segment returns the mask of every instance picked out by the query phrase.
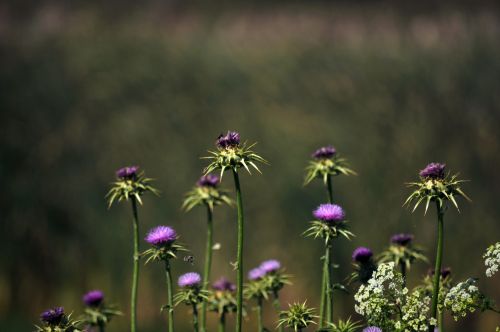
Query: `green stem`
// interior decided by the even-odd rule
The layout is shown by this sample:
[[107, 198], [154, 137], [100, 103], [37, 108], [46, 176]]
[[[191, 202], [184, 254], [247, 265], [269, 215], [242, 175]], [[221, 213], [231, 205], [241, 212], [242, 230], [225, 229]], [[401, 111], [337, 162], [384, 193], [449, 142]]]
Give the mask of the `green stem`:
[[257, 300], [257, 312], [258, 328], [257, 332], [262, 332], [263, 330], [262, 312], [262, 305], [263, 307], [262, 299], [260, 296]]
[[105, 332], [105, 326], [103, 322], [100, 322], [99, 325], [99, 332]]
[[137, 297], [138, 289], [139, 267], [139, 223], [136, 198], [133, 195], [131, 198], [133, 217], [133, 231], [134, 241], [133, 264], [133, 274], [131, 290], [131, 319], [130, 326], [131, 332], [136, 332], [137, 328], [137, 323], [136, 319], [137, 315]]
[[[440, 281], [442, 256], [443, 248], [443, 215], [444, 213], [440, 207], [438, 202], [436, 201], [437, 212], [438, 216], [438, 223], [437, 246], [437, 250], [436, 254], [434, 275], [433, 286], [433, 291], [431, 311], [431, 318], [437, 319], [437, 311], [439, 291]], [[434, 328], [432, 325], [429, 325], [429, 332], [432, 332]]]
[[238, 233], [237, 256], [237, 305], [236, 328], [236, 332], [242, 332], [242, 314], [243, 292], [243, 251], [244, 229], [244, 221], [243, 208], [242, 195], [240, 187], [239, 177], [236, 169], [233, 169], [234, 184], [235, 184], [237, 202], [238, 222]]
[[406, 287], [406, 264], [403, 262], [400, 263], [402, 277], [403, 281], [403, 288]]
[[166, 259], [165, 264], [166, 281], [167, 287], [167, 295], [168, 317], [168, 330], [169, 332], [173, 332], [174, 330], [174, 313], [173, 300], [172, 281], [172, 277], [170, 267], [170, 262]]
[[218, 332], [225, 332], [225, 313], [224, 312], [220, 315], [218, 327]]
[[330, 240], [326, 246], [326, 250], [325, 255], [327, 258], [327, 273], [328, 273], [326, 289], [327, 297], [327, 306], [326, 319], [327, 323], [333, 323], [333, 283], [332, 258], [332, 246]]
[[328, 175], [327, 180], [327, 181], [328, 199], [330, 204], [333, 204], [333, 197], [332, 186], [331, 175]]
[[[210, 275], [212, 257], [213, 237], [213, 232], [212, 211], [207, 204], [207, 236], [206, 241], [205, 260], [203, 280], [203, 289], [206, 290], [208, 286]], [[202, 304], [201, 317], [201, 331], [204, 332], [206, 331], [206, 314], [207, 302], [203, 300]]]
[[[278, 318], [281, 318], [281, 306], [278, 293], [277, 291], [274, 291], [274, 298], [273, 303], [274, 307], [278, 314]], [[281, 324], [278, 328], [279, 332], [283, 332], [284, 330], [284, 326], [282, 325]]]
[[439, 310], [438, 322], [439, 332], [444, 332], [444, 312], [443, 310]]
[[[324, 327], [325, 315], [325, 311], [331, 312], [331, 303], [332, 302], [328, 301], [327, 294], [328, 290], [327, 285], [330, 280], [329, 271], [329, 262], [325, 253], [322, 278], [321, 291], [320, 309], [319, 326], [320, 329]], [[331, 176], [328, 174], [326, 186], [327, 192], [327, 197], [330, 204], [333, 204], [333, 196]]]
[[193, 322], [194, 332], [198, 332], [199, 331], [198, 316], [197, 304], [194, 304], [192, 305], [193, 309]]

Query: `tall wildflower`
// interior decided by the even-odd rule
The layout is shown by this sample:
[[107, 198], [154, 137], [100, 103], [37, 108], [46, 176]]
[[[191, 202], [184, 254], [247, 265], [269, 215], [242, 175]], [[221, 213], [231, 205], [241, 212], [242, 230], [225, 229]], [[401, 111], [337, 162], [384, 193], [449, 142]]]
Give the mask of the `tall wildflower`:
[[236, 286], [226, 278], [222, 277], [212, 284], [212, 291], [209, 296], [208, 300], [209, 306], [209, 310], [217, 313], [219, 317], [218, 322], [218, 332], [225, 332], [226, 314], [236, 312], [237, 308], [236, 301], [234, 297], [234, 293], [236, 290]]
[[71, 318], [71, 314], [67, 315], [66, 314], [63, 307], [54, 307], [56, 308], [49, 309], [43, 312], [40, 316], [40, 321], [42, 322], [42, 326], [35, 325], [37, 332], [57, 332], [61, 331], [68, 332], [82, 332], [79, 326], [81, 323], [81, 321], [73, 321]]
[[107, 305], [104, 300], [105, 300], [104, 293], [100, 290], [92, 290], [84, 294], [82, 300], [85, 305], [85, 309], [82, 321], [86, 326], [98, 328], [100, 332], [104, 332], [107, 325], [111, 320], [115, 316], [121, 315], [123, 314], [112, 305]]
[[202, 301], [206, 301], [208, 297], [208, 292], [201, 288], [201, 277], [198, 273], [194, 272], [189, 272], [180, 276], [178, 280], [178, 285], [180, 288], [179, 292], [175, 295], [175, 305], [183, 303], [192, 307], [193, 323], [194, 331], [197, 332], [199, 331], [198, 313], [198, 306]]
[[[322, 299], [325, 298], [326, 304], [326, 318], [327, 324], [331, 324], [333, 316], [333, 291], [334, 287], [332, 275], [332, 267], [331, 256], [333, 241], [333, 239], [342, 236], [348, 239], [354, 235], [348, 228], [344, 210], [339, 205], [327, 203], [328, 204], [322, 204], [312, 212], [316, 220], [311, 222], [311, 227], [306, 230], [303, 234], [316, 238], [321, 238], [324, 240], [325, 252], [324, 256], [323, 273], [325, 286], [322, 290]], [[320, 325], [323, 324], [322, 318], [320, 315]]]
[[[339, 175], [354, 175], [357, 173], [350, 169], [346, 160], [338, 156], [336, 149], [332, 146], [325, 146], [320, 148], [319, 148], [311, 155], [312, 159], [306, 168], [306, 174], [304, 182], [304, 186], [316, 179], [322, 180], [326, 190], [329, 204], [333, 204], [333, 200], [332, 177]], [[327, 301], [328, 285], [331, 279], [329, 272], [331, 270], [327, 264], [331, 264], [331, 258], [324, 256], [323, 259], [323, 271], [322, 278], [320, 307], [319, 320], [319, 329], [323, 328], [325, 325], [325, 310], [330, 318], [327, 323], [331, 323], [331, 316], [333, 311], [332, 304]]]
[[108, 208], [116, 201], [120, 202], [124, 200], [130, 200], [132, 209], [133, 219], [134, 249], [133, 254], [133, 274], [131, 290], [131, 317], [130, 326], [131, 332], [136, 332], [137, 328], [137, 298], [139, 275], [139, 261], [140, 257], [139, 250], [139, 219], [138, 215], [137, 202], [142, 205], [142, 201], [141, 197], [144, 193], [149, 192], [158, 195], [158, 190], [154, 188], [149, 184], [153, 179], [144, 177], [143, 172], [139, 172], [139, 166], [127, 166], [116, 171], [117, 181], [114, 182], [112, 187], [106, 196], [108, 199]]
[[[205, 255], [202, 289], [207, 290], [210, 278], [211, 265], [213, 249], [213, 213], [214, 207], [222, 204], [233, 205], [233, 202], [224, 190], [218, 188], [221, 179], [217, 176], [212, 174], [208, 174], [201, 177], [197, 182], [195, 187], [187, 193], [182, 206], [185, 211], [189, 211], [196, 206], [205, 206], [207, 213], [207, 231]], [[200, 327], [202, 332], [206, 330], [206, 319], [207, 303], [203, 301], [200, 317], [201, 322]]]
[[[444, 225], [444, 214], [450, 201], [458, 211], [457, 197], [463, 197], [469, 199], [459, 186], [464, 180], [458, 180], [456, 175], [451, 176], [445, 173], [445, 164], [437, 163], [430, 163], [425, 168], [420, 171], [420, 181], [409, 183], [409, 187], [416, 188], [406, 200], [404, 204], [405, 205], [415, 202], [412, 211], [413, 213], [422, 202], [425, 202], [425, 215], [431, 202], [436, 203], [438, 224], [437, 237], [437, 249], [435, 259], [435, 271], [440, 271], [441, 267], [443, 247]], [[438, 301], [440, 282], [439, 273], [435, 273], [433, 283], [433, 290], [431, 312], [431, 318], [436, 319], [438, 306]], [[429, 325], [429, 332], [433, 332], [435, 326]]]
[[172, 228], [168, 226], [157, 226], [148, 233], [145, 240], [152, 247], [143, 253], [147, 258], [146, 263], [153, 261], [163, 262], [165, 266], [165, 271], [167, 291], [167, 305], [162, 308], [167, 310], [168, 314], [168, 332], [174, 332], [174, 310], [172, 284], [171, 259], [175, 259], [178, 251], [187, 251], [182, 245], [176, 243], [178, 236], [176, 231]]
[[419, 247], [413, 244], [414, 237], [412, 234], [400, 233], [398, 234], [394, 234], [390, 239], [390, 246], [383, 252], [379, 255], [379, 261], [383, 263], [393, 261], [400, 269], [403, 278], [404, 286], [406, 283], [406, 278], [407, 272], [411, 267], [414, 262], [419, 260], [421, 261], [428, 262], [427, 258], [423, 254], [423, 250]]
[[220, 174], [221, 180], [225, 170], [231, 170], [233, 174], [236, 196], [238, 216], [238, 228], [237, 261], [236, 265], [237, 275], [237, 295], [236, 297], [237, 303], [236, 331], [240, 332], [242, 328], [243, 298], [243, 254], [244, 232], [244, 217], [242, 195], [240, 184], [238, 171], [242, 168], [246, 169], [250, 174], [250, 166], [260, 173], [260, 171], [256, 164], [258, 162], [266, 164], [268, 162], [252, 150], [256, 143], [247, 146], [247, 143], [240, 143], [240, 134], [233, 131], [228, 131], [226, 135], [222, 134], [217, 138], [216, 143], [217, 151], [209, 151], [210, 156], [204, 158], [211, 160], [210, 164], [205, 168], [204, 172], [206, 175], [216, 170], [220, 170]]

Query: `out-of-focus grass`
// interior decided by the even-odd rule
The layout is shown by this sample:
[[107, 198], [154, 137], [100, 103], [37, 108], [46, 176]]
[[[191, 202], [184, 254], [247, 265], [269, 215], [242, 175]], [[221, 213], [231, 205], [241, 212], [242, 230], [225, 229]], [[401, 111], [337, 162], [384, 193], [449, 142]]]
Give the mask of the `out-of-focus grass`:
[[[174, 266], [176, 274], [192, 269], [201, 271], [204, 230], [204, 212], [181, 213], [182, 196], [196, 180], [205, 164], [201, 159], [221, 131], [237, 128], [245, 139], [260, 142], [256, 148], [272, 164], [261, 175], [242, 176], [247, 216], [246, 269], [272, 256], [283, 261], [295, 284], [284, 291], [283, 302], [306, 299], [317, 308], [321, 244], [300, 236], [313, 208], [326, 197], [319, 183], [302, 188], [303, 169], [312, 150], [321, 145], [334, 144], [360, 176], [334, 179], [335, 200], [346, 208], [356, 238], [352, 242], [340, 241], [335, 247], [334, 260], [342, 265], [336, 274], [337, 281], [350, 272], [350, 253], [355, 246], [366, 245], [380, 252], [393, 232], [414, 231], [417, 241], [433, 252], [435, 217], [407, 211], [400, 206], [408, 192], [404, 187], [428, 161], [442, 161], [471, 182], [463, 185], [474, 203], [461, 203], [462, 214], [450, 210], [446, 215], [445, 265], [452, 266], [456, 280], [471, 276], [484, 277], [481, 255], [487, 245], [499, 240], [498, 181], [500, 109], [500, 56], [498, 15], [492, 11], [452, 9], [437, 13], [408, 14], [386, 8], [331, 6], [323, 7], [250, 10], [240, 9], [214, 15], [192, 12], [178, 14], [143, 8], [111, 22], [96, 9], [70, 11], [51, 6], [40, 10], [30, 22], [7, 21], [2, 28], [0, 88], [0, 106], [2, 110], [0, 179], [2, 184], [0, 244], [2, 251], [0, 278], [0, 330], [26, 331], [44, 308], [60, 304], [78, 313], [81, 294], [90, 288], [100, 288], [127, 312], [128, 308], [131, 243], [129, 206], [106, 208], [104, 198], [115, 169], [126, 164], [140, 164], [162, 192], [161, 198], [147, 197], [141, 211], [142, 233], [160, 222], [174, 226], [195, 255], [195, 267], [180, 260]], [[156, 331], [165, 325], [158, 308], [165, 303], [163, 275], [159, 266], [144, 266], [140, 290], [140, 317], [144, 330]], [[235, 210], [216, 210], [216, 239], [223, 247], [215, 256], [213, 276], [233, 274], [229, 262], [234, 260]], [[491, 330], [496, 317], [487, 313], [465, 322], [451, 323], [449, 330]], [[337, 315], [353, 315], [351, 295], [339, 295]], [[494, 280], [482, 280], [481, 284], [493, 297], [500, 298]], [[179, 325], [186, 328], [188, 310], [182, 307], [177, 314]], [[426, 265], [412, 269], [412, 283], [427, 271]], [[112, 332], [126, 329], [126, 317], [113, 324]], [[224, 178], [224, 186], [233, 187], [229, 177]], [[272, 316], [267, 316], [266, 326], [273, 327]]]

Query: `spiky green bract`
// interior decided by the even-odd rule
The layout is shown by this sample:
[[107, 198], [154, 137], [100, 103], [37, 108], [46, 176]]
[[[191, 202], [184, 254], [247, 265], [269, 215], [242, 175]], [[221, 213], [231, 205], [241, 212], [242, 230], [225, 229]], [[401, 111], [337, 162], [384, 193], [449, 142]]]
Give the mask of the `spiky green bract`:
[[189, 305], [197, 305], [203, 301], [207, 300], [210, 294], [210, 291], [201, 289], [197, 287], [186, 287], [184, 288], [180, 288], [178, 292], [174, 297], [174, 305], [176, 306], [182, 303]]
[[187, 212], [197, 206], [207, 205], [212, 211], [215, 206], [219, 205], [226, 204], [230, 206], [234, 206], [234, 201], [227, 195], [228, 191], [212, 187], [206, 186], [196, 186], [186, 194], [181, 208]]
[[349, 240], [350, 238], [355, 236], [348, 228], [347, 221], [342, 221], [334, 223], [328, 223], [320, 221], [315, 220], [310, 222], [311, 226], [302, 234], [309, 237], [320, 238], [325, 239], [325, 244], [330, 242], [330, 240], [339, 236], [342, 236]]
[[252, 148], [258, 143], [254, 143], [248, 146], [246, 142], [245, 143], [227, 147], [225, 148], [218, 147], [216, 151], [208, 151], [212, 156], [203, 157], [203, 159], [212, 159], [211, 163], [204, 169], [204, 174], [208, 174], [215, 170], [220, 169], [220, 176], [221, 180], [225, 170], [232, 170], [236, 172], [239, 168], [243, 167], [251, 174], [249, 166], [253, 167], [256, 170], [261, 173], [256, 164], [258, 162], [265, 164], [269, 164], [266, 160], [254, 152]]
[[257, 279], [244, 284], [244, 290], [243, 292], [245, 299], [263, 299], [267, 300], [269, 298], [269, 294], [267, 282], [263, 279]]
[[379, 263], [394, 262], [398, 266], [404, 266], [403, 271], [409, 270], [414, 262], [418, 261], [422, 261], [428, 263], [428, 259], [423, 253], [424, 251], [421, 247], [409, 244], [405, 246], [400, 245], [396, 244], [392, 244], [384, 251], [378, 255], [377, 259]]
[[42, 326], [35, 325], [36, 332], [83, 332], [82, 325], [82, 321], [78, 320], [72, 320], [72, 314], [68, 314], [63, 316], [61, 320], [58, 324], [50, 324], [43, 322], [45, 324]]
[[214, 290], [210, 292], [207, 300], [208, 304], [208, 309], [209, 311], [218, 313], [220, 315], [224, 315], [228, 313], [234, 313], [237, 309], [237, 305], [236, 300], [232, 292], [227, 290], [222, 291]]
[[282, 325], [286, 327], [294, 329], [294, 331], [300, 331], [305, 328], [312, 324], [316, 324], [314, 320], [319, 317], [314, 314], [314, 309], [307, 307], [306, 301], [302, 302], [304, 303], [297, 302], [289, 305], [289, 309], [280, 313], [280, 317], [281, 317], [278, 321], [278, 327]]
[[155, 246], [143, 252], [141, 255], [147, 257], [145, 264], [149, 263], [151, 261], [166, 261], [172, 259], [177, 259], [177, 252], [182, 251], [189, 251], [182, 244], [172, 243], [165, 246]]
[[357, 173], [348, 167], [348, 162], [343, 158], [339, 158], [336, 154], [332, 158], [328, 158], [318, 159], [311, 160], [306, 168], [306, 174], [304, 182], [304, 186], [308, 184], [312, 181], [317, 178], [323, 180], [324, 184], [326, 184], [329, 176], [346, 175], [357, 175]]
[[451, 201], [458, 211], [459, 210], [456, 197], [464, 197], [465, 199], [470, 201], [469, 197], [464, 193], [460, 187], [461, 183], [466, 182], [466, 180], [457, 180], [458, 174], [451, 176], [448, 174], [443, 178], [421, 178], [421, 182], [413, 182], [406, 184], [411, 188], [416, 188], [409, 196], [406, 200], [403, 205], [409, 205], [415, 201], [412, 211], [413, 213], [421, 203], [425, 201], [425, 208], [424, 215], [427, 212], [430, 202], [435, 201], [441, 210], [443, 208], [445, 201]]
[[285, 269], [282, 269], [266, 274], [262, 279], [265, 285], [265, 287], [268, 293], [276, 295], [285, 285], [290, 285], [292, 284], [290, 280], [291, 276], [285, 273]]
[[157, 196], [160, 192], [149, 184], [153, 179], [144, 177], [144, 172], [142, 172], [135, 178], [121, 178], [114, 182], [112, 187], [109, 191], [106, 196], [108, 199], [108, 208], [112, 206], [115, 201], [121, 202], [123, 200], [127, 200], [131, 197], [135, 197], [135, 198], [142, 206], [141, 196], [147, 192], [151, 192]]
[[351, 317], [350, 317], [346, 320], [339, 319], [337, 324], [333, 323], [329, 323], [329, 331], [334, 332], [355, 332], [359, 330], [362, 326], [358, 321], [351, 321]]
[[103, 304], [97, 307], [86, 307], [84, 313], [81, 318], [84, 325], [99, 327], [103, 328], [105, 326], [110, 322], [113, 317], [117, 316], [121, 316], [124, 314], [118, 310], [116, 306], [112, 305], [105, 305]]
[[361, 263], [357, 262], [353, 263], [354, 271], [347, 279], [347, 284], [351, 284], [355, 282], [359, 282], [365, 285], [371, 278], [373, 274], [377, 269], [377, 265], [371, 258], [369, 261]]

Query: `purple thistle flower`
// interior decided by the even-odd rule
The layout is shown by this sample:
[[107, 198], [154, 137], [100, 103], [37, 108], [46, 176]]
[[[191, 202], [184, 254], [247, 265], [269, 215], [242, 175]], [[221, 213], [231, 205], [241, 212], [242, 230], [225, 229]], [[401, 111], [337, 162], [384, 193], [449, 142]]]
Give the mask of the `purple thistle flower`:
[[412, 234], [411, 234], [399, 233], [401, 234], [396, 234], [391, 237], [391, 243], [396, 244], [403, 246], [405, 246], [409, 244], [413, 241], [414, 237]]
[[384, 332], [379, 327], [373, 326], [369, 326], [369, 327], [364, 328], [362, 332]]
[[[441, 278], [445, 279], [447, 277], [451, 275], [451, 271], [452, 272], [450, 267], [445, 267], [441, 269]], [[435, 272], [435, 270], [434, 269], [430, 269], [428, 273], [428, 275], [433, 276]]]
[[222, 277], [216, 281], [212, 284], [212, 288], [219, 291], [229, 291], [233, 292], [237, 289], [236, 288], [235, 284], [234, 284], [224, 277]]
[[220, 148], [224, 149], [234, 147], [239, 145], [240, 141], [240, 135], [238, 132], [232, 131], [228, 131], [226, 135], [222, 134], [221, 133], [217, 139], [216, 144], [219, 148]]
[[215, 188], [219, 184], [220, 180], [218, 176], [212, 174], [208, 174], [208, 175], [203, 176], [197, 181], [197, 185], [200, 187], [211, 187]]
[[357, 262], [362, 263], [369, 261], [370, 259], [373, 255], [373, 253], [369, 248], [365, 247], [359, 247], [354, 250], [352, 255], [352, 259]]
[[178, 280], [178, 285], [182, 288], [191, 287], [189, 288], [199, 287], [201, 282], [201, 277], [198, 273], [194, 272], [189, 272], [180, 276]]
[[266, 272], [262, 269], [259, 267], [252, 269], [248, 272], [248, 279], [252, 281], [254, 281], [263, 278], [266, 274]]
[[442, 179], [445, 177], [445, 173], [444, 173], [446, 165], [445, 164], [437, 163], [429, 163], [424, 169], [420, 171], [419, 175], [423, 178], [438, 179]]
[[103, 302], [104, 298], [104, 294], [102, 291], [98, 290], [94, 290], [87, 292], [83, 297], [83, 301], [87, 306], [92, 307], [96, 307], [100, 305]]
[[120, 169], [116, 171], [116, 176], [120, 179], [134, 179], [137, 175], [138, 169], [139, 171], [139, 166], [128, 166], [126, 167], [120, 168]]
[[278, 260], [270, 259], [272, 260], [267, 260], [261, 263], [262, 264], [258, 267], [262, 270], [267, 274], [270, 273], [275, 272], [281, 268], [281, 264]]
[[336, 149], [332, 146], [327, 146], [317, 149], [311, 156], [317, 159], [328, 159], [332, 157], [336, 154]]
[[322, 204], [315, 210], [313, 212], [314, 217], [318, 219], [319, 220], [327, 222], [336, 222], [344, 220], [345, 216], [345, 213], [343, 209], [339, 205], [326, 203], [328, 204]]
[[62, 307], [55, 307], [57, 308], [50, 309], [44, 312], [40, 315], [41, 321], [42, 321], [52, 326], [56, 326], [60, 324], [64, 317], [64, 308]]
[[175, 241], [177, 237], [177, 233], [173, 228], [166, 226], [157, 226], [151, 230], [148, 234], [145, 239], [149, 244], [157, 246], [163, 246], [171, 243]]

